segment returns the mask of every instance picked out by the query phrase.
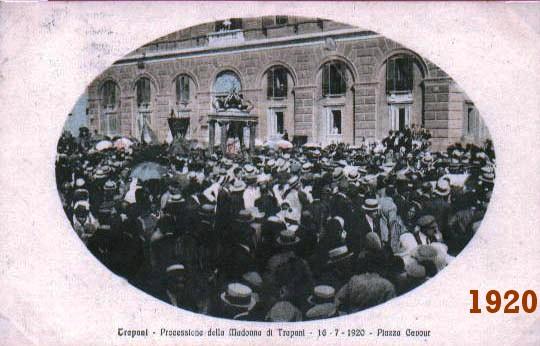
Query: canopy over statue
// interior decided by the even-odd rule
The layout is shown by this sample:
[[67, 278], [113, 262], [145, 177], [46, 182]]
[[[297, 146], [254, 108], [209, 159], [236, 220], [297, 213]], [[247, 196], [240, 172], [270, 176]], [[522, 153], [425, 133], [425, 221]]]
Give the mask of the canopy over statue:
[[244, 146], [244, 128], [249, 126], [249, 147], [252, 151], [255, 147], [256, 128], [258, 121], [258, 115], [249, 113], [254, 107], [252, 102], [244, 99], [242, 94], [238, 93], [237, 89], [233, 89], [225, 96], [221, 95], [215, 97], [212, 103], [215, 112], [208, 115], [209, 133], [209, 150], [213, 153], [215, 141], [215, 123], [217, 122], [221, 129], [221, 152], [227, 153], [227, 140], [231, 137], [238, 137], [241, 146]]

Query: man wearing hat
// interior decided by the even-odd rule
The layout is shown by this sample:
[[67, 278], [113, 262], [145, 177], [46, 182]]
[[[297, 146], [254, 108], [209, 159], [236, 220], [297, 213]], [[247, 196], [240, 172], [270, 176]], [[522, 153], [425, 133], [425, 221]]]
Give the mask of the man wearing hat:
[[429, 244], [434, 242], [438, 242], [442, 241], [443, 235], [439, 232], [438, 225], [434, 216], [430, 215], [424, 215], [417, 220], [417, 226], [412, 233], [418, 245]]
[[190, 292], [189, 285], [189, 280], [186, 276], [187, 272], [183, 264], [175, 263], [167, 267], [165, 271], [164, 283], [165, 285], [164, 290], [157, 296], [162, 300], [174, 306], [191, 311], [197, 311], [194, 297], [191, 295], [195, 292]]
[[313, 292], [308, 298], [308, 302], [310, 305], [309, 309], [305, 312], [305, 320], [314, 320], [328, 318], [332, 317], [337, 316], [337, 311], [334, 300], [335, 300], [335, 290], [332, 286], [324, 285], [319, 285], [314, 287]]
[[223, 292], [219, 296], [219, 306], [216, 313], [219, 317], [237, 320], [249, 320], [251, 319], [249, 315], [257, 303], [251, 288], [238, 282], [233, 282], [228, 284]]
[[250, 225], [253, 220], [251, 213], [246, 210], [241, 210], [235, 218], [231, 226], [231, 232], [226, 240], [224, 239], [223, 249], [224, 253], [221, 259], [221, 271], [225, 277], [225, 281], [239, 280], [243, 274], [256, 268], [256, 259], [254, 239], [254, 231]]
[[86, 201], [77, 201], [74, 206], [74, 213], [72, 222], [74, 229], [77, 234], [85, 244], [87, 243], [89, 238], [94, 234], [99, 226], [99, 223], [91, 213], [90, 210], [90, 204]]
[[377, 199], [373, 198], [366, 198], [362, 207], [363, 212], [357, 214], [353, 221], [353, 225], [347, 234], [346, 242], [350, 250], [358, 255], [364, 247], [365, 236], [370, 232], [374, 232], [380, 237], [381, 233], [380, 220], [378, 213], [378, 207], [379, 207]]
[[451, 190], [450, 185], [448, 181], [444, 179], [439, 179], [437, 182], [433, 191], [433, 198], [424, 204], [424, 215], [430, 215], [434, 216], [437, 223], [440, 231], [445, 239], [451, 241], [450, 236], [447, 231], [448, 227], [448, 222], [450, 215], [451, 211], [451, 207], [449, 203]]

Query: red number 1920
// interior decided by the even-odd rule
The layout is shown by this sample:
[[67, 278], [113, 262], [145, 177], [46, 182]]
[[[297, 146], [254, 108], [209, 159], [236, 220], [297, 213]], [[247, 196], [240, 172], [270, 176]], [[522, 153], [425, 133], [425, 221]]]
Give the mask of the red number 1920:
[[[521, 297], [521, 304], [516, 303], [519, 299], [520, 295], [516, 290], [507, 290], [502, 297], [500, 292], [496, 290], [491, 290], [486, 293], [486, 310], [490, 313], [495, 313], [499, 311], [503, 303], [503, 299], [505, 304], [503, 312], [506, 313], [519, 313], [520, 307], [521, 306], [522, 310], [527, 313], [533, 313], [537, 307], [537, 297], [535, 292], [531, 290], [526, 290]], [[470, 294], [472, 295], [472, 308], [470, 309], [470, 313], [481, 313], [481, 310], [479, 306], [479, 295], [478, 290], [470, 290]]]

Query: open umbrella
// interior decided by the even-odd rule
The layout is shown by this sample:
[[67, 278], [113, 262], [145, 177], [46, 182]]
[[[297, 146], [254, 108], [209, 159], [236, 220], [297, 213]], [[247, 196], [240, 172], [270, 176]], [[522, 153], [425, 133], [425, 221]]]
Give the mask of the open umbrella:
[[276, 142], [276, 147], [280, 149], [289, 149], [293, 148], [293, 144], [290, 142], [286, 140], [280, 140]]
[[102, 151], [113, 147], [113, 143], [111, 141], [107, 140], [103, 140], [98, 142], [97, 142], [95, 146], [97, 151]]
[[123, 137], [121, 137], [114, 141], [114, 147], [117, 149], [127, 149], [133, 145], [133, 143], [130, 139]]
[[135, 167], [132, 171], [130, 176], [133, 178], [136, 178], [142, 181], [145, 181], [153, 179], [160, 179], [167, 173], [167, 168], [154, 162], [142, 162]]

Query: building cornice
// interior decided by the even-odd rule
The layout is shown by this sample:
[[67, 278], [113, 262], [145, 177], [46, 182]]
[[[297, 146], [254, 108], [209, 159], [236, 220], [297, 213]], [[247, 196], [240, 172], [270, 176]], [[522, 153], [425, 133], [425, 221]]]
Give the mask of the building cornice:
[[215, 47], [204, 47], [185, 49], [181, 49], [165, 50], [157, 52], [133, 53], [129, 54], [125, 57], [118, 60], [112, 65], [124, 65], [135, 64], [141, 61], [148, 63], [167, 60], [172, 60], [202, 56], [207, 56], [237, 53], [247, 51], [263, 50], [279, 48], [285, 48], [294, 46], [305, 45], [324, 44], [326, 38], [331, 37], [336, 41], [360, 40], [381, 37], [380, 35], [374, 32], [360, 29], [343, 29], [340, 30], [283, 37], [268, 39], [254, 40], [246, 41], [240, 44]]

